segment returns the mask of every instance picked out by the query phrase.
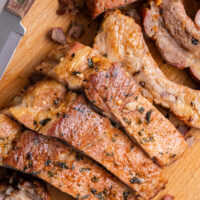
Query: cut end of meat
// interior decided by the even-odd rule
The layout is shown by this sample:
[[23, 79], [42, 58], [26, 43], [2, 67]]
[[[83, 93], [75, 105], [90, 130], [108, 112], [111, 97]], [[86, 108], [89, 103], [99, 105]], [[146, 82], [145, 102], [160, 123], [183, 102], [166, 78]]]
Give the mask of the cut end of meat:
[[[36, 130], [36, 131], [40, 129], [45, 123], [45, 125], [50, 122], [56, 117], [56, 113], [62, 112], [63, 107], [62, 107], [61, 103], [63, 100], [65, 96], [66, 92], [66, 88], [62, 85], [52, 80], [44, 80], [42, 81], [37, 83], [29, 88], [26, 92], [27, 92], [22, 101], [21, 104], [14, 107], [11, 107], [10, 110], [11, 114], [20, 122], [31, 129]], [[33, 109], [29, 109], [30, 106]]]
[[20, 126], [15, 122], [3, 114], [0, 114], [0, 165], [2, 165], [2, 160], [6, 157], [8, 153], [12, 148], [12, 142], [18, 138], [21, 131]]
[[0, 199], [8, 200], [9, 199], [13, 199], [34, 200], [50, 200], [51, 198], [50, 194], [49, 193], [45, 184], [37, 179], [21, 173], [19, 172], [15, 172], [11, 170], [0, 168]]
[[108, 10], [114, 9], [120, 7], [127, 5], [136, 1], [137, 0], [86, 0], [85, 2], [88, 8], [88, 9], [90, 12], [93, 19], [95, 18], [104, 12]]

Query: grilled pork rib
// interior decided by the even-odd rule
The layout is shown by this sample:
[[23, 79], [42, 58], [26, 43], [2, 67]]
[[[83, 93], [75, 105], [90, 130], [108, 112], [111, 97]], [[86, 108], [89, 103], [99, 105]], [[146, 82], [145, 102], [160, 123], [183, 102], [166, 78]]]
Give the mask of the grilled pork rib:
[[105, 19], [100, 31], [95, 40], [94, 48], [100, 53], [107, 56], [111, 61], [116, 62], [120, 62], [125, 69], [131, 74], [133, 75], [135, 81], [149, 91], [152, 95], [155, 103], [159, 104], [168, 109], [181, 120], [188, 125], [193, 127], [200, 128], [200, 92], [181, 85], [175, 83], [169, 80], [162, 72], [157, 65], [153, 59], [143, 38], [142, 32], [140, 27], [135, 23], [133, 19], [123, 15], [119, 11], [108, 13]]
[[29, 176], [3, 168], [0, 168], [0, 199], [5, 200], [50, 200], [51, 198], [45, 184], [38, 180]]
[[180, 157], [186, 148], [187, 145], [182, 136], [166, 118], [146, 99], [142, 96], [140, 90], [132, 79], [125, 70], [118, 65], [113, 65], [109, 70], [105, 71], [98, 72], [90, 77], [87, 82], [85, 87], [87, 96], [97, 107], [101, 108], [102, 103], [106, 109], [102, 108], [103, 111], [107, 113], [111, 113], [114, 117], [121, 125], [130, 137], [139, 144], [144, 151], [149, 155], [149, 157], [156, 161], [160, 166], [164, 166], [171, 163]]
[[91, 13], [92, 18], [96, 18], [99, 15], [107, 10], [113, 9], [119, 7], [129, 4], [136, 1], [137, 0], [86, 0], [85, 2], [88, 8]]
[[[137, 84], [127, 75], [122, 78], [131, 84], [140, 95], [139, 101], [133, 99], [135, 107], [139, 107], [142, 103], [145, 111], [140, 117], [143, 117], [146, 112], [151, 110], [155, 110], [154, 126], [152, 128], [152, 124], [147, 125], [144, 121], [137, 125], [138, 121], [134, 116], [129, 116], [135, 125], [134, 129], [138, 131], [130, 130], [134, 128], [132, 127], [131, 129], [127, 130], [132, 137], [145, 151], [149, 156], [155, 160], [162, 166], [169, 164], [178, 158], [184, 151], [186, 147], [186, 144], [183, 138], [177, 131], [170, 122], [166, 119], [140, 94], [138, 90]], [[106, 57], [100, 56], [97, 52], [90, 48], [77, 43], [72, 45], [65, 57], [60, 60], [62, 61], [47, 73], [48, 75], [56, 78], [62, 82], [69, 85], [67, 86], [71, 89], [78, 89], [84, 86], [87, 81], [91, 75], [102, 71], [107, 72], [111, 69], [113, 65]], [[115, 113], [106, 106], [105, 100], [101, 101], [97, 98], [94, 92], [90, 97], [88, 93], [89, 99], [104, 111], [104, 114], [113, 120], [118, 121], [123, 127], [124, 125], [119, 118], [124, 113], [120, 113], [120, 116]], [[123, 86], [123, 82], [118, 81], [118, 85], [120, 89], [118, 93], [120, 94], [123, 93], [125, 94], [129, 92]], [[148, 134], [154, 134], [155, 140], [147, 143], [140, 142], [141, 139], [146, 138], [147, 140], [152, 136]], [[137, 131], [139, 132], [139, 129], [144, 129], [145, 134], [139, 138]], [[178, 144], [182, 145], [179, 148], [174, 146], [172, 141], [177, 141], [177, 145]], [[117, 92], [113, 97], [117, 102], [118, 99]], [[169, 144], [169, 137], [171, 137], [170, 141], [171, 145], [170, 146], [170, 150], [166, 144]], [[102, 77], [103, 81], [106, 81], [103, 75]], [[108, 84], [105, 88], [111, 88]], [[124, 74], [124, 70], [120, 69]], [[107, 94], [106, 89], [105, 90], [105, 94]], [[98, 90], [97, 95], [99, 95]], [[166, 130], [166, 125], [168, 127]], [[117, 77], [119, 77], [119, 73]]]
[[[48, 138], [30, 131], [25, 131], [24, 133], [20, 133], [13, 143], [12, 147], [4, 158], [3, 161], [3, 165], [9, 166], [29, 174], [32, 174], [44, 180], [64, 192], [69, 194], [75, 198], [84, 199], [100, 199], [98, 198], [113, 200], [115, 199], [124, 200], [124, 198], [131, 200], [136, 199], [128, 188], [101, 167], [88, 158], [76, 152], [56, 139]], [[7, 122], [7, 126], [14, 130], [14, 128], [20, 129], [15, 125], [11, 121], [6, 119], [6, 116], [4, 121], [0, 121], [0, 128], [3, 122], [3, 127]]]
[[[64, 95], [63, 93], [64, 87], [54, 81], [43, 81], [28, 89], [28, 90], [22, 101], [21, 105], [11, 108], [11, 112], [16, 119], [29, 128], [47, 136], [56, 137], [67, 142], [72, 146], [95, 160], [106, 168], [134, 190], [138, 196], [147, 199], [156, 195], [165, 185], [166, 181], [163, 177], [162, 173], [158, 166], [153, 163], [141, 150], [128, 139], [126, 135], [116, 128], [111, 125], [110, 121], [106, 118], [101, 116], [93, 111], [87, 103], [83, 96], [69, 92]], [[46, 98], [46, 94], [48, 94], [48, 99]]]
[[[193, 75], [197, 80], [200, 80], [200, 59], [192, 52], [188, 50], [183, 47], [179, 43], [176, 38], [173, 37], [170, 33], [166, 26], [164, 20], [164, 16], [166, 15], [161, 15], [164, 9], [157, 6], [156, 6], [154, 1], [152, 1], [148, 4], [150, 8], [145, 7], [143, 12], [144, 18], [143, 22], [145, 31], [148, 36], [154, 40], [155, 40], [157, 46], [162, 56], [166, 61], [174, 66], [179, 68], [181, 69], [185, 68], [189, 68]], [[178, 26], [179, 28], [183, 26]]]

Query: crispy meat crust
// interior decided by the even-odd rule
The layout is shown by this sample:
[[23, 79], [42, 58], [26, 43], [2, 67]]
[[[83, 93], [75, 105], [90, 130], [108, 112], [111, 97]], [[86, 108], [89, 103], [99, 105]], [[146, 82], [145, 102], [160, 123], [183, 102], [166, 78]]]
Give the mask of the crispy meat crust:
[[[46, 87], [51, 88], [52, 93], [55, 94], [54, 89], [58, 93], [58, 87], [57, 87], [46, 81], [42, 81], [28, 90], [22, 105], [12, 108], [11, 111], [14, 117], [29, 128], [34, 130], [38, 130], [41, 134], [61, 139], [67, 142], [74, 147], [81, 151], [107, 168], [111, 172], [118, 177], [128, 185], [140, 196], [147, 198], [154, 196], [164, 187], [166, 181], [163, 177], [161, 170], [136, 146], [119, 130], [113, 127], [108, 119], [94, 112], [87, 103], [83, 96], [78, 96], [74, 93], [67, 93], [65, 98], [61, 99], [57, 104], [52, 105], [49, 112], [54, 113], [51, 117], [48, 122], [38, 129], [37, 124], [42, 124], [34, 117], [30, 123], [26, 123], [27, 113], [33, 116], [42, 116], [44, 111], [48, 111], [47, 105], [49, 105], [52, 100], [46, 101], [44, 105], [40, 105], [40, 109], [34, 109], [34, 105], [29, 100], [29, 95], [35, 103], [41, 98], [43, 100], [43, 83]], [[133, 182], [132, 179], [136, 179], [140, 182]], [[28, 112], [33, 109], [35, 113]], [[35, 127], [31, 126], [35, 121]], [[61, 111], [58, 115], [57, 110]], [[26, 115], [24, 114], [24, 110], [26, 110]], [[59, 87], [60, 91], [63, 87]], [[37, 92], [41, 90], [41, 94]], [[21, 111], [22, 115], [18, 112]], [[31, 116], [27, 118], [31, 119]]]
[[130, 191], [120, 182], [94, 162], [54, 139], [47, 138], [30, 131], [25, 131], [22, 135], [18, 140], [12, 151], [8, 155], [8, 157], [4, 159], [4, 164], [8, 165], [26, 173], [30, 173], [44, 180], [63, 191], [71, 195], [76, 198], [89, 199], [98, 199], [101, 195], [101, 198], [109, 199], [124, 199], [124, 194], [127, 194], [127, 199], [135, 199], [132, 195]]
[[123, 15], [118, 11], [108, 13], [106, 17], [99, 33], [95, 39], [94, 47], [97, 51], [103, 55], [106, 54], [109, 59], [114, 62], [118, 62], [122, 63], [122, 65], [129, 73], [133, 75], [134, 79], [137, 83], [144, 83], [143, 85], [152, 95], [155, 103], [167, 108], [175, 115], [181, 120], [188, 125], [193, 127], [200, 128], [200, 92], [181, 85], [175, 83], [169, 80], [162, 72], [157, 65], [153, 59], [143, 38], [143, 35], [140, 27], [136, 24], [132, 18]]
[[[89, 99], [94, 102], [94, 96], [98, 95], [103, 101], [107, 108], [106, 112], [110, 112], [114, 117], [122, 126], [132, 139], [138, 143], [147, 154], [161, 166], [167, 165], [171, 163], [181, 156], [185, 150], [187, 146], [182, 136], [168, 120], [146, 99], [142, 96], [140, 91], [136, 84], [127, 72], [117, 64], [106, 71], [99, 72], [89, 78], [86, 84], [86, 93]], [[101, 104], [94, 103], [96, 106], [101, 108]]]
[[50, 194], [49, 193], [45, 184], [37, 179], [24, 174], [3, 168], [0, 168], [0, 198], [2, 198], [5, 200], [17, 199], [26, 200], [50, 200], [51, 198]]
[[91, 13], [91, 15], [93, 19], [97, 17], [99, 15], [107, 10], [113, 9], [119, 7], [129, 4], [136, 1], [137, 0], [87, 0], [85, 1], [88, 8]]

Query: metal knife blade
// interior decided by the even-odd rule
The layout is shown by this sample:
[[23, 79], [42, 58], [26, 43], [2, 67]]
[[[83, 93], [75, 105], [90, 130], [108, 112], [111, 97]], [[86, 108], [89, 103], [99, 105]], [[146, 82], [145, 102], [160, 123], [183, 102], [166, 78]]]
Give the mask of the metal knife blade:
[[2, 77], [13, 55], [15, 50], [19, 43], [22, 37], [25, 33], [25, 28], [21, 25], [20, 20], [22, 20], [18, 17], [9, 12], [10, 11], [3, 10], [0, 14], [0, 81]]

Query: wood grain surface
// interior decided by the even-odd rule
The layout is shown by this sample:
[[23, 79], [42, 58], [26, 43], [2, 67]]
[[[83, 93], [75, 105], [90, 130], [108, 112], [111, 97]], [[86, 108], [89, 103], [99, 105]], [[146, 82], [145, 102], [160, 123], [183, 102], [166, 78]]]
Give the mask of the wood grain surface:
[[[56, 15], [56, 10], [58, 6], [57, 0], [44, 0], [46, 1], [36, 0], [36, 2], [23, 20], [23, 24], [27, 29], [26, 34], [20, 43], [10, 64], [6, 73], [0, 83], [0, 107], [3, 107], [9, 104], [9, 102], [24, 86], [28, 84], [28, 77], [32, 71], [32, 67], [36, 64], [43, 58], [49, 50], [57, 45], [49, 40], [46, 35], [49, 30], [54, 27], [62, 27], [66, 31], [68, 26], [71, 21], [75, 20], [79, 23], [85, 24], [85, 35], [79, 40], [88, 45], [92, 44], [93, 39], [96, 33], [98, 26], [98, 22], [89, 20], [87, 17], [81, 16], [67, 16], [69, 15], [59, 16]], [[169, 181], [166, 188], [155, 197], [154, 200], [161, 200], [164, 194], [170, 194], [174, 196], [176, 200], [200, 200], [200, 130], [191, 129], [190, 134], [193, 138], [194, 142], [187, 150], [183, 156], [175, 163], [164, 169], [165, 174]], [[199, 90], [200, 87], [193, 82], [190, 76], [187, 72], [187, 70], [181, 71], [165, 63], [158, 52], [153, 43], [148, 40], [147, 41], [153, 56], [163, 71], [171, 80], [191, 87]], [[69, 200], [72, 198], [49, 185], [52, 194], [53, 200]], [[194, 16], [194, 13], [197, 9], [198, 3], [187, 0], [186, 4], [187, 6], [187, 12]], [[170, 114], [170, 119], [174, 124], [181, 123]], [[166, 112], [162, 108], [162, 112]]]

